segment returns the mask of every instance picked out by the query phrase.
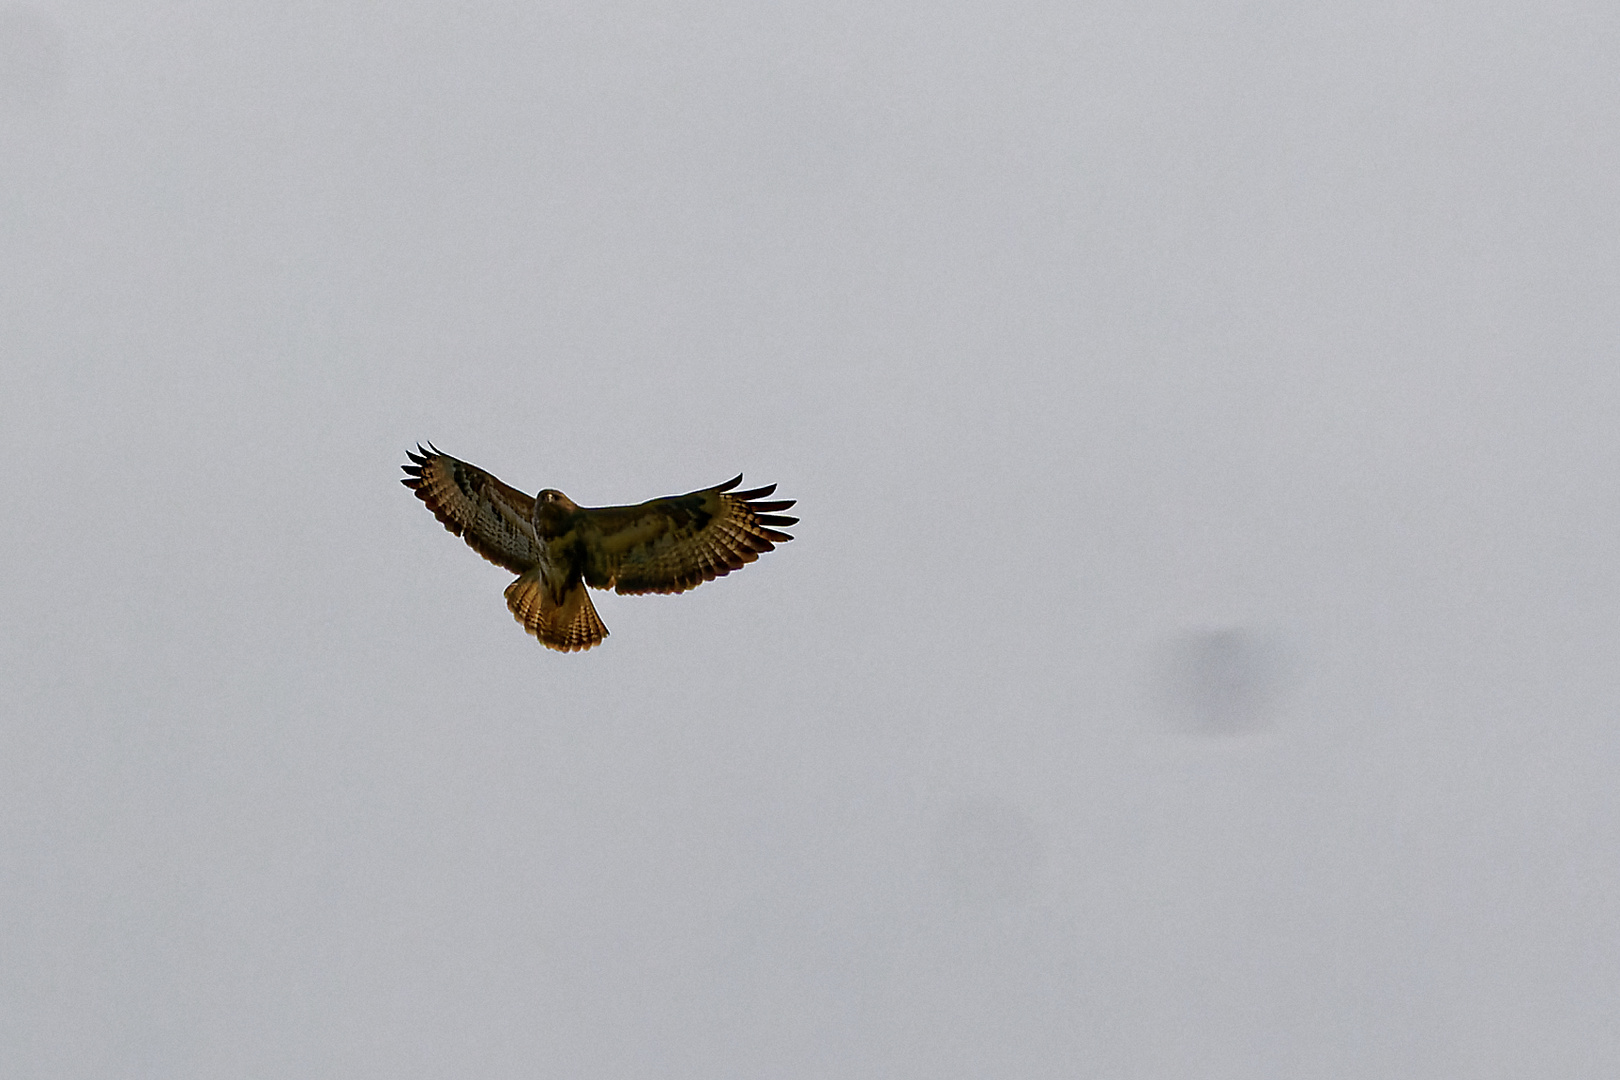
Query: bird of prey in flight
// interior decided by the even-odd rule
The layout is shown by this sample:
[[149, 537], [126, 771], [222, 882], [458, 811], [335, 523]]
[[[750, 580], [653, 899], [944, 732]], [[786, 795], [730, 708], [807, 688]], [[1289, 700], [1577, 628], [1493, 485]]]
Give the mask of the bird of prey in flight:
[[741, 475], [717, 486], [628, 506], [580, 507], [560, 491], [545, 488], [534, 499], [475, 466], [438, 451], [431, 444], [408, 455], [404, 481], [444, 525], [489, 561], [520, 575], [504, 590], [508, 606], [518, 622], [548, 648], [566, 652], [590, 649], [609, 634], [591, 602], [586, 586], [626, 594], [683, 592], [742, 567], [791, 537], [775, 527], [793, 525], [799, 519], [779, 514], [796, 500], [767, 501], [776, 485], [738, 492]]

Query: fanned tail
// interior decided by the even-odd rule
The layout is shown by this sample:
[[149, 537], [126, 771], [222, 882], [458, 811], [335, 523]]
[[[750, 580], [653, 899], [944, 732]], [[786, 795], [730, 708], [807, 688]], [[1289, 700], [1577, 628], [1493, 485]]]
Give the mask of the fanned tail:
[[582, 651], [598, 645], [609, 633], [596, 611], [584, 583], [578, 580], [565, 590], [560, 598], [554, 602], [537, 568], [524, 573], [504, 590], [508, 606], [517, 621], [546, 647], [563, 652]]

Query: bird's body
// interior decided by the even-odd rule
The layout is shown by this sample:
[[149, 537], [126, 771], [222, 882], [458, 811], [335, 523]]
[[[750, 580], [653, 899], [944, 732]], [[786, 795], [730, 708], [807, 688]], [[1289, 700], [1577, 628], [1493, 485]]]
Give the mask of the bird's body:
[[520, 575], [506, 590], [507, 605], [519, 622], [549, 648], [570, 651], [592, 648], [607, 635], [585, 586], [625, 593], [679, 593], [742, 567], [792, 537], [770, 526], [794, 524], [798, 519], [780, 515], [794, 500], [764, 501], [776, 485], [735, 493], [742, 476], [715, 487], [627, 506], [581, 507], [556, 489], [544, 489], [533, 499], [477, 467], [419, 445], [403, 480], [453, 534], [459, 535], [483, 557]]

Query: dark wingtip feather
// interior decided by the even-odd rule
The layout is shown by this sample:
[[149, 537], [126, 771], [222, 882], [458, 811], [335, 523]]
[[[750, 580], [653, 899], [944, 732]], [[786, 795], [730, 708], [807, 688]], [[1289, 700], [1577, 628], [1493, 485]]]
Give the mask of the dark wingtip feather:
[[715, 486], [712, 490], [719, 492], [724, 492], [729, 491], [741, 483], [744, 474], [739, 473], [737, 476], [722, 484]]
[[781, 543], [790, 541], [794, 538], [790, 535], [771, 528], [762, 528], [760, 531], [762, 535], [774, 542]]
[[766, 497], [775, 491], [777, 485], [774, 483], [764, 487], [744, 492], [738, 492], [734, 494], [735, 498], [745, 501], [749, 501]]
[[790, 526], [798, 523], [800, 519], [792, 516], [770, 514], [756, 515], [756, 519], [760, 524], [767, 525], [771, 525]]

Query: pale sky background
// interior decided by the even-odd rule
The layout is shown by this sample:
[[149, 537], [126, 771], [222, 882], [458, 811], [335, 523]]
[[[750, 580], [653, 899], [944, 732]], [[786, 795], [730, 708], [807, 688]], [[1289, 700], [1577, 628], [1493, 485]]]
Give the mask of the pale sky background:
[[[1604, 1078], [1620, 1075], [1620, 347], [1620, 5], [1580, 2], [645, 3], [38, 3], [0, 8], [0, 430], [9, 469], [0, 553], [0, 1073], [21, 1080], [183, 1078], [916, 1078]], [[597, 598], [613, 637], [588, 655], [549, 654], [515, 626], [500, 597], [508, 578], [444, 531], [397, 480], [405, 449], [425, 439], [530, 491], [554, 485], [585, 505], [636, 501], [746, 475], [800, 501], [797, 541], [682, 598]]]

